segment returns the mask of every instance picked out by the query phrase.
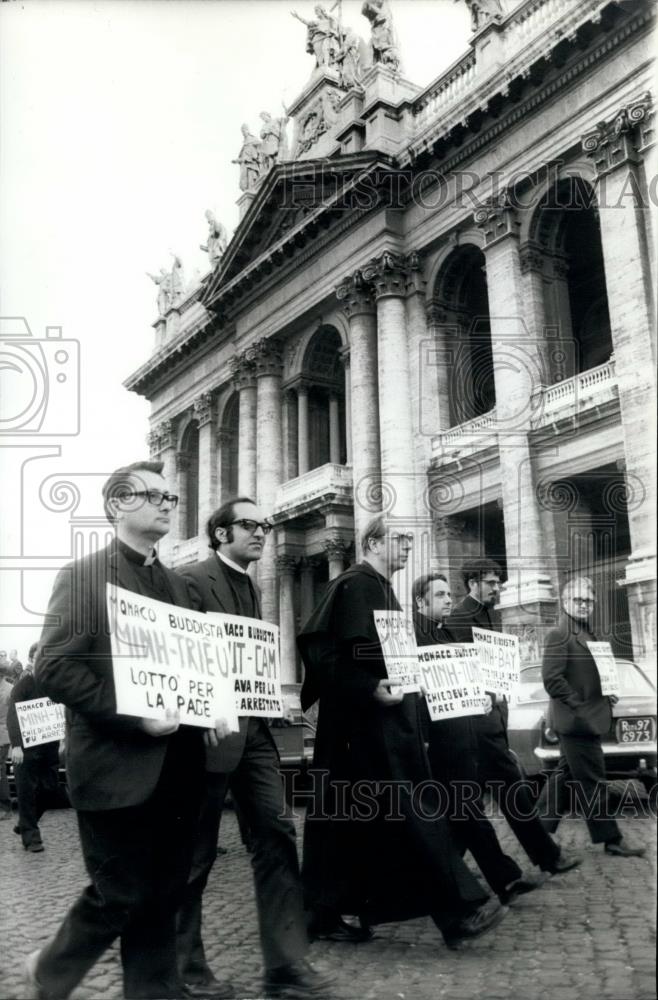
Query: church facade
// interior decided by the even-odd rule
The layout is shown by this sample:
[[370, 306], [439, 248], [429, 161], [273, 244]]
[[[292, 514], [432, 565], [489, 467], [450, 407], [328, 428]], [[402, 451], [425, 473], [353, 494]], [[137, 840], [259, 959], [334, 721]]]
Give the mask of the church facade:
[[593, 577], [599, 594], [597, 629], [621, 655], [642, 660], [655, 654], [655, 469], [652, 418], [655, 396], [655, 213], [658, 160], [653, 133], [653, 5], [636, 0], [506, 0], [481, 7], [467, 53], [423, 90], [382, 60], [346, 83], [333, 65], [319, 65], [290, 111], [294, 134], [290, 158], [277, 160], [240, 198], [240, 223], [222, 256], [195, 288], [174, 300], [156, 322], [156, 351], [125, 383], [152, 403], [150, 447], [181, 497], [172, 534], [161, 543], [163, 560], [176, 567], [206, 557], [205, 519], [229, 495], [252, 496], [275, 525], [257, 569], [265, 617], [280, 624], [285, 681], [300, 679], [294, 639], [324, 585], [358, 556], [358, 531], [377, 511], [385, 511], [415, 538], [412, 566], [398, 584], [404, 597], [414, 576], [439, 568], [449, 575], [454, 597], [464, 593], [458, 570], [466, 557], [486, 555], [501, 563], [506, 579], [501, 605], [505, 627], [520, 634], [525, 662], [538, 661], [545, 627], [556, 618], [560, 583], [576, 571]]

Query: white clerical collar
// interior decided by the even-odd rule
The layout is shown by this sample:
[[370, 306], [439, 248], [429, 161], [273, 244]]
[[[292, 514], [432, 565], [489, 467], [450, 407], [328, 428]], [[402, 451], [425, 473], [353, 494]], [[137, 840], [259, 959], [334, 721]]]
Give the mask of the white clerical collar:
[[217, 549], [216, 553], [219, 559], [225, 563], [228, 566], [234, 570], [245, 575], [248, 575], [246, 570], [225, 556]]

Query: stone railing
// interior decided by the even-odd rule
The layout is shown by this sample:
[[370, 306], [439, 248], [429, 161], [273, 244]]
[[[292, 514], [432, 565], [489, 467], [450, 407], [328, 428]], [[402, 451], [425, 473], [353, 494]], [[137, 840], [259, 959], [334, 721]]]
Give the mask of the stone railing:
[[[510, 15], [505, 27], [506, 37], [506, 43], [512, 51], [520, 51], [545, 30], [562, 22], [564, 16], [574, 12], [574, 0], [526, 0], [528, 1]], [[585, 9], [587, 4], [582, 4]]]
[[298, 506], [312, 503], [328, 496], [338, 494], [346, 498], [351, 498], [353, 481], [351, 467], [331, 463], [327, 463], [282, 484], [278, 489], [275, 504], [275, 513], [280, 513]]
[[471, 88], [475, 78], [476, 68], [475, 52], [469, 51], [431, 84], [419, 97], [414, 105], [414, 129], [418, 131]]
[[196, 536], [191, 538], [180, 540], [172, 544], [170, 558], [171, 565], [175, 568], [199, 561], [208, 555], [207, 546], [207, 540], [201, 536]]
[[615, 396], [617, 391], [614, 356], [603, 364], [543, 389], [541, 404], [537, 407], [538, 411], [532, 420], [533, 430], [545, 426], [564, 416], [570, 416], [592, 405], [598, 405]]
[[477, 449], [487, 447], [496, 439], [497, 431], [497, 423], [496, 412], [495, 408], [486, 413], [471, 419], [436, 436], [432, 442], [432, 453], [435, 458], [441, 457], [448, 458], [456, 451], [466, 448]]

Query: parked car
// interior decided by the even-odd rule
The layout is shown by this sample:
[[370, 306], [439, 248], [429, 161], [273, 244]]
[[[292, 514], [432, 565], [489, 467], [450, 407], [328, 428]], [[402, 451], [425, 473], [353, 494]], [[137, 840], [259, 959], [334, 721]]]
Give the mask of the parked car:
[[[610, 730], [602, 741], [608, 779], [638, 778], [648, 791], [656, 784], [656, 687], [651, 670], [645, 670], [629, 660], [616, 659], [620, 683], [620, 699], [612, 709], [612, 722]], [[531, 664], [522, 669], [519, 683], [510, 700], [508, 731], [510, 748], [515, 754], [524, 773], [530, 777], [549, 771], [556, 765], [560, 755], [558, 735], [548, 726], [549, 697], [543, 686], [540, 664]]]

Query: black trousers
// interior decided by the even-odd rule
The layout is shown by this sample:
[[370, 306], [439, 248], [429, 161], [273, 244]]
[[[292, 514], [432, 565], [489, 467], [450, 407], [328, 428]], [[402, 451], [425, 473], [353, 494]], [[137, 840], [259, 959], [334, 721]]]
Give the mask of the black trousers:
[[560, 849], [541, 822], [529, 786], [523, 779], [517, 764], [509, 749], [503, 711], [499, 705], [495, 705], [489, 715], [474, 717], [474, 726], [477, 737], [479, 782], [483, 785], [489, 784], [511, 829], [533, 864], [544, 870], [550, 870], [560, 853]]
[[521, 877], [522, 872], [516, 862], [502, 850], [493, 826], [484, 813], [478, 771], [477, 739], [472, 718], [465, 717], [430, 724], [428, 753], [434, 779], [444, 785], [449, 805], [448, 818], [451, 832], [457, 846], [464, 852], [468, 850], [494, 892], [500, 893], [512, 882]]
[[607, 794], [605, 762], [600, 739], [596, 736], [560, 736], [560, 741], [561, 756], [555, 770], [550, 774], [539, 801], [538, 808], [546, 829], [551, 832], [555, 831], [563, 813], [578, 805], [582, 808], [593, 844], [621, 840], [621, 833], [615, 820], [609, 816]]
[[230, 774], [208, 773], [205, 798], [198, 819], [192, 867], [177, 921], [177, 942], [180, 973], [185, 982], [203, 982], [210, 972], [202, 940], [202, 896], [215, 861], [221, 814], [228, 786], [242, 813], [250, 832], [251, 856], [256, 893], [260, 937], [265, 966], [272, 968], [297, 961], [307, 952], [308, 945], [294, 827], [291, 819], [285, 815], [286, 808], [277, 752], [262, 720], [250, 719], [244, 753], [236, 770]]
[[46, 752], [36, 748], [24, 752], [23, 763], [14, 766], [18, 812], [18, 826], [24, 846], [41, 843], [41, 835], [38, 822], [46, 809], [67, 807], [69, 803], [65, 790], [59, 785], [57, 757], [50, 749]]
[[203, 787], [203, 746], [196, 736], [194, 741], [171, 738], [159, 782], [149, 800], [137, 806], [100, 812], [78, 811], [78, 824], [84, 860], [91, 881], [66, 916], [54, 939], [42, 951], [35, 971], [44, 995], [50, 1000], [66, 998], [106, 950], [119, 936], [125, 1000], [150, 1000], [181, 997], [181, 987], [176, 968], [175, 919], [191, 863], [194, 829]]

